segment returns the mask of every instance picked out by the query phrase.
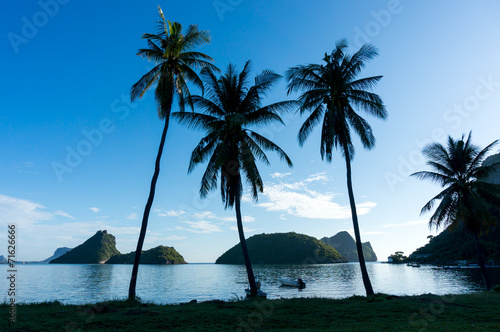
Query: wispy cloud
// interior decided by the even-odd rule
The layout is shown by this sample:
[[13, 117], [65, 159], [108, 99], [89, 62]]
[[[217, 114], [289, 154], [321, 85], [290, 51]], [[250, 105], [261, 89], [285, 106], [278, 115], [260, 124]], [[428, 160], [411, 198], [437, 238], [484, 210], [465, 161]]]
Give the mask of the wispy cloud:
[[55, 215], [59, 215], [67, 218], [74, 219], [76, 218], [72, 216], [65, 212], [61, 210], [58, 210], [53, 213]]
[[217, 219], [217, 218], [213, 212], [209, 211], [203, 211], [205, 212], [194, 213], [191, 215], [193, 218], [200, 219]]
[[22, 162], [21, 165], [22, 163], [21, 169], [17, 171], [21, 173], [34, 174], [39, 174], [39, 172], [35, 170], [35, 166], [33, 162]]
[[[254, 222], [255, 220], [256, 219], [252, 216], [247, 215], [242, 217], [244, 223], [245, 222]], [[236, 222], [236, 217], [224, 217], [226, 218], [221, 218], [221, 220], [226, 221]]]
[[[314, 181], [325, 180], [323, 174], [316, 174], [301, 182], [273, 184], [267, 186], [265, 190], [264, 195], [268, 202], [258, 204], [258, 206], [264, 208], [269, 211], [282, 211], [294, 216], [315, 219], [343, 219], [352, 217], [349, 205], [343, 206], [333, 200], [338, 195], [321, 193], [307, 189], [307, 183]], [[366, 214], [377, 205], [376, 203], [368, 201], [357, 205], [356, 204], [358, 215]]]
[[139, 218], [138, 219], [138, 214], [134, 212], [132, 213], [127, 217], [126, 218], [126, 219], [131, 220], [138, 220]]
[[0, 220], [5, 224], [17, 224], [27, 226], [29, 226], [38, 222], [53, 219], [53, 214], [52, 214], [43, 210], [46, 208], [42, 205], [27, 200], [11, 197], [4, 195], [0, 195]]
[[155, 211], [159, 217], [177, 217], [182, 215], [186, 213], [185, 211], [179, 210], [164, 210], [156, 208]]
[[95, 213], [97, 213], [101, 210], [99, 208], [95, 207], [90, 207], [89, 209]]
[[428, 220], [415, 220], [413, 221], [409, 221], [396, 224], [386, 224], [381, 227], [385, 227], [388, 228], [405, 227], [409, 227], [413, 226], [418, 225], [428, 224]]
[[322, 173], [318, 173], [310, 175], [304, 182], [308, 183], [316, 181], [327, 181], [328, 179], [328, 178], [325, 174], [325, 172], [320, 172]]
[[291, 173], [279, 173], [278, 172], [271, 174], [271, 177], [274, 178], [283, 178], [289, 176], [287, 175], [291, 175]]
[[184, 230], [195, 233], [203, 233], [207, 234], [215, 232], [222, 232], [222, 229], [217, 225], [205, 220], [202, 220], [198, 221], [184, 221], [185, 224], [189, 225], [189, 228], [185, 228], [179, 227], [177, 229]]

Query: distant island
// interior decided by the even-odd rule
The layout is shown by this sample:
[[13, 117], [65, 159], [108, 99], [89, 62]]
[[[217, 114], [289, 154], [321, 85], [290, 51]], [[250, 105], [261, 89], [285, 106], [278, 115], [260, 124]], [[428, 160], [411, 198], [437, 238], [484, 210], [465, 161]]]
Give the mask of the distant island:
[[[329, 238], [325, 237], [321, 238], [322, 242], [329, 245], [333, 247], [343, 256], [350, 262], [359, 262], [357, 250], [355, 241], [349, 233], [345, 231], [342, 231]], [[366, 262], [372, 262], [377, 261], [377, 257], [369, 241], [362, 244], [364, 257]]]
[[[172, 247], [163, 246], [159, 246], [142, 252], [140, 262], [142, 264], [187, 264], [182, 255], [181, 255]], [[128, 254], [120, 254], [112, 256], [105, 264], [133, 264], [135, 259], [135, 251]]]
[[[258, 264], [302, 264], [325, 263], [342, 263], [348, 261], [334, 248], [325, 244], [317, 239], [307, 235], [292, 232], [288, 233], [261, 234], [255, 235], [247, 239], [247, 244], [250, 257], [253, 263]], [[239, 243], [227, 251], [216, 260], [215, 264], [244, 264], [243, 257], [241, 251], [241, 246]]]
[[115, 237], [105, 231], [99, 231], [93, 236], [87, 240], [82, 244], [67, 252], [61, 256], [49, 262], [52, 264], [103, 264], [111, 257], [120, 253], [116, 248], [116, 242]]
[[[59, 248], [53, 256], [61, 255], [51, 260], [48, 263], [55, 264], [134, 264], [135, 251], [128, 254], [121, 254], [116, 248], [116, 240], [114, 236], [110, 234], [105, 230], [100, 231], [80, 245], [73, 249], [67, 248]], [[186, 264], [184, 259], [173, 247], [160, 246], [143, 252], [141, 256], [141, 264]]]
[[43, 263], [48, 263], [57, 258], [58, 258], [66, 253], [71, 250], [72, 250], [72, 248], [64, 247], [60, 247], [62, 248], [57, 248], [53, 255], [50, 257], [40, 262]]

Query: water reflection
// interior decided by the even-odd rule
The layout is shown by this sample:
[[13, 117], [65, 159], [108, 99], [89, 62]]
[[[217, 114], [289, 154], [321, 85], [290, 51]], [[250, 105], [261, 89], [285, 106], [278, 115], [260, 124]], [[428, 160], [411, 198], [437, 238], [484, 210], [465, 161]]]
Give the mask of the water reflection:
[[[128, 265], [18, 265], [17, 284], [18, 291], [16, 295], [18, 301], [33, 302], [58, 300], [65, 303], [86, 303], [127, 297], [132, 266]], [[185, 265], [143, 265], [139, 271], [137, 286], [137, 294], [144, 300], [159, 303], [174, 303], [185, 302], [195, 299], [202, 301], [217, 299], [228, 300], [243, 297], [246, 286], [247, 274], [244, 266], [240, 265], [189, 264]], [[342, 298], [365, 294], [359, 266], [354, 263], [323, 265], [254, 265], [255, 276], [261, 281], [263, 290], [268, 293], [268, 298], [317, 297]], [[416, 268], [399, 265], [368, 263], [367, 268], [375, 291], [395, 295], [432, 293], [440, 295], [475, 292], [482, 290], [482, 279], [479, 269], [436, 270], [428, 266]], [[279, 279], [283, 278], [297, 279], [302, 278], [308, 286], [302, 290], [281, 286]], [[493, 284], [500, 284], [500, 269], [488, 269]], [[0, 287], [8, 289], [7, 278], [0, 278]], [[0, 272], [6, 274], [7, 265], [1, 265]], [[6, 291], [2, 300], [7, 300]]]

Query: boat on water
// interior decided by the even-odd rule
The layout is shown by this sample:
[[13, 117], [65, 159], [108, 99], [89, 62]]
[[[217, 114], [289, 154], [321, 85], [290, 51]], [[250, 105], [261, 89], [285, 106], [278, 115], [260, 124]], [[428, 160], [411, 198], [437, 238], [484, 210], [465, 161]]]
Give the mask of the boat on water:
[[306, 287], [306, 283], [299, 278], [297, 279], [279, 279], [280, 283], [281, 281], [282, 286], [295, 287], [299, 288], [301, 289]]
[[[260, 289], [261, 285], [261, 282], [257, 280], [256, 282], [257, 290], [257, 297], [266, 298], [267, 298], [267, 293], [266, 293]], [[245, 289], [245, 294], [246, 292], [247, 297], [251, 297], [252, 296], [251, 292], [250, 287]]]
[[422, 266], [418, 263], [413, 262], [409, 262], [405, 265], [413, 267], [420, 267]]
[[[267, 298], [267, 293], [266, 293], [263, 291], [259, 289], [258, 289], [257, 293], [257, 297], [266, 298]], [[249, 288], [245, 289], [245, 292], [248, 298], [249, 297], [251, 296], [251, 292]]]

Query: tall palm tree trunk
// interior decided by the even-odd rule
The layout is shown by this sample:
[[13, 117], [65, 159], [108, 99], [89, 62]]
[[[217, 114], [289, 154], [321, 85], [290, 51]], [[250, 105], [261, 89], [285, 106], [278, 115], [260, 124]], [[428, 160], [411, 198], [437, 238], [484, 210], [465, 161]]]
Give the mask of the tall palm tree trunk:
[[133, 267], [129, 289], [129, 293], [128, 300], [135, 300], [136, 296], [136, 284], [138, 272], [139, 265], [146, 233], [148, 223], [148, 219], [154, 198], [156, 185], [160, 170], [160, 162], [166, 137], [167, 132], [169, 123], [169, 116], [165, 117], [165, 122], [160, 144], [155, 164], [155, 170], [151, 182], [150, 191], [148, 199], [145, 208], [142, 221], [141, 228], [136, 250]]
[[255, 279], [247, 246], [243, 228], [241, 212], [241, 208], [240, 204], [241, 198], [238, 190], [235, 201], [235, 207], [237, 223], [237, 227], [244, 260], [250, 286], [251, 296], [257, 296], [257, 288]]
[[477, 255], [480, 267], [482, 274], [487, 290], [491, 290], [491, 284], [486, 271], [484, 256], [482, 250], [482, 246], [480, 243], [479, 239], [478, 234], [474, 233], [475, 243], [476, 245]]
[[364, 286], [366, 291], [367, 297], [370, 297], [374, 295], [374, 293], [369, 277], [367, 270], [364, 256], [362, 246], [355, 202], [352, 185], [351, 174], [351, 167], [349, 151], [346, 143], [344, 145], [345, 156], [346, 162], [347, 178], [347, 182], [348, 192], [351, 210], [357, 250]]

